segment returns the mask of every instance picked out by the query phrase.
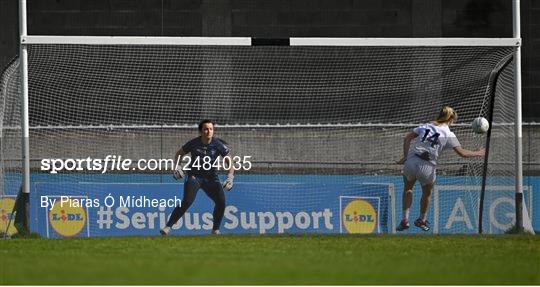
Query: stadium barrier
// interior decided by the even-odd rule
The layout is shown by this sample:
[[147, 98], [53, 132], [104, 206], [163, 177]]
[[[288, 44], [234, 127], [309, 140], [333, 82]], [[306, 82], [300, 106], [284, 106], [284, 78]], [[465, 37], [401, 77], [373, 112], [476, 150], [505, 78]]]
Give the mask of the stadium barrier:
[[[227, 205], [221, 231], [228, 233], [386, 233], [391, 231], [392, 222], [389, 213], [393, 187], [387, 184], [360, 184], [326, 185], [303, 183], [252, 182], [236, 184], [233, 192], [227, 193]], [[165, 224], [173, 209], [181, 198], [182, 184], [122, 184], [100, 183], [35, 183], [31, 199], [33, 224], [31, 228], [45, 237], [70, 237], [156, 235]], [[196, 200], [185, 215], [173, 228], [173, 234], [182, 235], [208, 234], [212, 227], [212, 217], [213, 203], [200, 191]]]
[[[375, 209], [388, 218], [372, 232], [394, 232], [396, 223], [401, 217], [401, 192], [403, 185], [401, 176], [320, 176], [280, 175], [281, 182], [276, 182], [274, 175], [237, 175], [233, 191], [226, 193], [227, 208], [222, 227], [223, 233], [282, 233], [301, 232], [330, 233], [349, 232], [341, 223], [345, 218], [343, 211], [351, 199], [345, 196], [381, 197], [380, 206]], [[35, 174], [31, 198], [31, 229], [46, 237], [48, 227], [50, 237], [67, 236], [57, 232], [52, 228], [50, 212], [40, 206], [41, 196], [56, 196], [58, 201], [62, 195], [103, 200], [109, 194], [116, 197], [122, 196], [136, 199], [141, 196], [156, 200], [182, 197], [182, 184], [171, 180], [159, 184], [160, 177], [148, 174], [143, 180], [157, 182], [153, 184], [125, 184], [117, 182], [133, 182], [135, 177], [128, 175], [96, 175], [95, 182], [78, 183], [72, 174]], [[476, 198], [479, 192], [478, 187], [471, 186], [462, 176], [440, 176], [428, 212], [428, 219], [432, 224], [432, 233], [463, 233], [472, 234], [477, 233], [478, 224]], [[155, 235], [172, 211], [172, 207], [139, 209], [135, 207], [119, 208], [117, 199], [112, 209], [114, 221], [108, 230], [105, 224], [99, 229], [98, 217], [99, 207], [83, 207], [85, 218], [83, 227], [74, 227], [76, 231], [62, 232], [70, 236], [110, 236]], [[487, 218], [486, 229], [489, 233], [500, 234], [512, 225], [515, 219], [512, 210], [514, 203], [513, 186], [504, 178], [493, 177], [487, 184], [485, 207]], [[175, 228], [172, 234], [208, 234], [213, 204], [201, 190], [195, 203]], [[540, 213], [536, 212], [540, 202], [540, 198], [537, 194], [540, 189], [540, 177], [526, 177], [524, 181], [524, 194], [525, 204], [535, 230], [540, 230]], [[17, 188], [15, 185], [6, 185], [7, 195], [0, 198], [0, 227], [7, 227]], [[415, 186], [411, 218], [417, 216], [421, 190]], [[325, 208], [332, 212], [330, 229], [325, 224]], [[371, 205], [377, 205], [377, 199], [364, 199]], [[410, 228], [406, 234], [421, 232], [416, 228]], [[156, 214], [157, 218], [148, 218], [147, 213]], [[308, 228], [302, 229], [308, 218], [310, 223]], [[357, 184], [360, 182], [377, 182], [377, 184]], [[313, 211], [319, 226], [315, 227]], [[21, 175], [7, 174], [9, 178]], [[104, 204], [102, 213], [108, 211]], [[343, 196], [339, 207], [339, 196]], [[17, 181], [11, 179], [5, 183]]]

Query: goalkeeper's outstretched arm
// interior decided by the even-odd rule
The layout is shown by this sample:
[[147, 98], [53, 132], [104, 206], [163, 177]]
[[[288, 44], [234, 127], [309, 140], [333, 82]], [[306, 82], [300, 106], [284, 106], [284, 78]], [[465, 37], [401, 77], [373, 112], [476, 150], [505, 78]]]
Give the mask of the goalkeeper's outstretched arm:
[[181, 162], [182, 157], [186, 155], [187, 153], [182, 149], [184, 148], [179, 148], [176, 153], [174, 158], [175, 160], [175, 164], [180, 166]]
[[178, 180], [179, 179], [184, 177], [184, 175], [183, 168], [181, 163], [183, 156], [185, 156], [187, 153], [182, 149], [184, 148], [180, 148], [176, 153], [174, 159], [174, 178]]
[[230, 154], [226, 156], [224, 160], [227, 161], [229, 169], [225, 170], [228, 172], [228, 177], [234, 177], [234, 174], [235, 170], [233, 166], [232, 155], [232, 153], [228, 153]]
[[233, 185], [234, 175], [235, 170], [233, 166], [233, 162], [231, 153], [230, 151], [228, 155], [224, 157], [224, 161], [226, 161], [229, 168], [225, 170], [228, 172], [227, 178], [223, 183], [223, 188], [228, 191], [232, 189]]

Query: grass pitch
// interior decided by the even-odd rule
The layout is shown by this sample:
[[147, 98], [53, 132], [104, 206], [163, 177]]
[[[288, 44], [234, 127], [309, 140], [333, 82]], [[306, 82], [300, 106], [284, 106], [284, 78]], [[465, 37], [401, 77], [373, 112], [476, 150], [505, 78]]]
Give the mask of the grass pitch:
[[224, 235], [220, 236], [152, 237], [64, 239], [22, 239], [0, 240], [1, 268], [0, 284], [173, 284], [177, 285], [220, 284], [374, 284], [540, 284], [540, 236], [316, 236], [309, 235], [287, 236], [243, 236]]

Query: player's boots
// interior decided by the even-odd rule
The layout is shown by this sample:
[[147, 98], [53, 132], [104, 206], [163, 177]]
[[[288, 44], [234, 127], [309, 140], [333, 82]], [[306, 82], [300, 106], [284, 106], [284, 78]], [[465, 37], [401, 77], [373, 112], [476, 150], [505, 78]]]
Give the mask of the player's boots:
[[168, 235], [170, 232], [171, 228], [168, 226], [166, 226], [160, 230], [160, 234], [164, 236]]
[[219, 229], [217, 230], [212, 230], [212, 234], [215, 235], [220, 235], [221, 234]]
[[424, 231], [428, 231], [430, 230], [429, 223], [427, 220], [423, 220], [419, 218], [416, 221], [415, 219], [414, 225], [418, 227]]
[[400, 223], [396, 229], [398, 231], [403, 231], [409, 228], [410, 224], [409, 226], [409, 221], [407, 219], [403, 219]]

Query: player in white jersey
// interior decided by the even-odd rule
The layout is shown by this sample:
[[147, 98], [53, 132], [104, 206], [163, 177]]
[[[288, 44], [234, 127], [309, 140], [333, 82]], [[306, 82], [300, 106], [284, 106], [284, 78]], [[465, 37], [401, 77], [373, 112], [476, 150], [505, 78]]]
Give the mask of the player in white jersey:
[[418, 126], [410, 132], [405, 135], [403, 147], [403, 158], [397, 163], [404, 164], [403, 171], [404, 189], [402, 201], [403, 207], [403, 218], [396, 230], [401, 231], [409, 228], [409, 213], [412, 202], [412, 190], [417, 179], [422, 184], [422, 196], [420, 206], [420, 217], [414, 221], [414, 225], [427, 232], [430, 228], [426, 216], [433, 187], [435, 183], [437, 160], [439, 156], [444, 149], [452, 148], [457, 154], [464, 158], [473, 157], [483, 157], [486, 149], [482, 148], [476, 151], [472, 151], [462, 148], [454, 133], [450, 131], [450, 127], [457, 119], [457, 113], [450, 107], [447, 106], [442, 108], [437, 119], [435, 121]]

